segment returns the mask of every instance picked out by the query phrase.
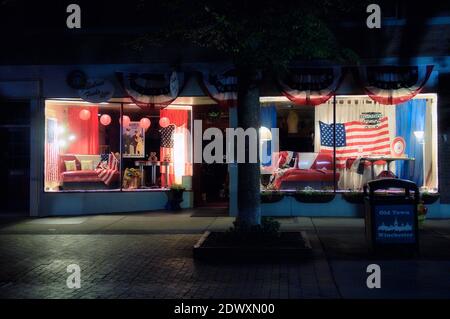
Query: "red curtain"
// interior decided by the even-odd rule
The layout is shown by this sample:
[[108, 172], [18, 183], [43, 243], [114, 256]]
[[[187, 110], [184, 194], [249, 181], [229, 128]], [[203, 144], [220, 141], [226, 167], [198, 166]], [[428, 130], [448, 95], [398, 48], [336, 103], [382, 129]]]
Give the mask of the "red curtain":
[[[89, 154], [87, 155], [99, 154], [99, 139], [98, 116], [98, 107], [68, 107], [68, 135], [72, 134], [76, 137], [74, 141], [68, 141], [69, 145], [68, 146], [67, 153], [76, 154]], [[90, 110], [90, 118], [86, 120], [82, 120], [79, 113], [83, 110]]]
[[[174, 172], [173, 160], [174, 156], [173, 152], [173, 148], [169, 147], [160, 147], [160, 161], [163, 161], [167, 154], [170, 156], [170, 163], [168, 167], [169, 171], [168, 177], [168, 181], [166, 181], [166, 166], [161, 166], [161, 187], [167, 187], [173, 184], [175, 179]], [[170, 125], [174, 125], [177, 127], [183, 127], [187, 128], [188, 120], [188, 110], [174, 110], [162, 109], [160, 112], [160, 118], [166, 117], [170, 120]], [[177, 156], [185, 156], [185, 154], [177, 154]]]

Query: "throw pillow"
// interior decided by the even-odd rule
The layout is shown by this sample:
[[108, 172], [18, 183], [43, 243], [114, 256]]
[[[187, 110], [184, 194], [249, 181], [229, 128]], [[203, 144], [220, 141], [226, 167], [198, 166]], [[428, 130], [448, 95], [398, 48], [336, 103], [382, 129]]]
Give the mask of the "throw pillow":
[[65, 167], [67, 172], [68, 171], [75, 171], [77, 170], [76, 165], [76, 164], [75, 160], [70, 160], [72, 161], [64, 161]]
[[297, 152], [287, 151], [283, 151], [279, 153], [281, 154], [280, 155], [278, 163], [278, 167], [281, 168], [291, 168], [295, 167], [297, 156]]
[[93, 170], [93, 161], [91, 160], [83, 160], [79, 161], [81, 162], [81, 170], [85, 171], [86, 170]]

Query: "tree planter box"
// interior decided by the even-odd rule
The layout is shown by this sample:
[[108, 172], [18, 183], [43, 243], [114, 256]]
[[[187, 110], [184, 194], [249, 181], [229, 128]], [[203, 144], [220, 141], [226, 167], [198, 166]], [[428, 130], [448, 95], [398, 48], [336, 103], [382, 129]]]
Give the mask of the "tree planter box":
[[318, 194], [297, 193], [292, 194], [292, 195], [297, 201], [305, 203], [326, 203], [330, 202], [335, 198], [335, 194], [334, 193], [326, 194], [328, 193]]
[[224, 232], [214, 232], [206, 231], [199, 240], [193, 249], [193, 255], [194, 259], [209, 261], [231, 262], [244, 261], [266, 261], [271, 262], [274, 260], [300, 260], [309, 258], [312, 254], [312, 249], [305, 232], [281, 232], [279, 237], [268, 242], [266, 241], [258, 244], [246, 242], [232, 243], [221, 242], [219, 239]]

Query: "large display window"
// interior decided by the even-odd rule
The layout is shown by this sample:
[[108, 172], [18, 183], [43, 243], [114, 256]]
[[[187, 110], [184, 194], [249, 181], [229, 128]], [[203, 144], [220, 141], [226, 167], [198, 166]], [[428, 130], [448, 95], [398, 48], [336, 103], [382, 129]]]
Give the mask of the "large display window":
[[130, 191], [167, 188], [174, 183], [189, 183], [192, 173], [191, 137], [189, 133], [191, 125], [191, 106], [170, 106], [163, 110], [151, 109], [143, 109], [134, 104], [121, 102], [93, 104], [81, 101], [56, 99], [45, 101], [45, 147], [44, 190], [48, 192], [81, 191]]
[[271, 161], [262, 162], [261, 168], [263, 189], [282, 191], [315, 190], [326, 191], [362, 191], [363, 185], [371, 180], [386, 177], [395, 177], [414, 181], [423, 191], [438, 192], [437, 151], [437, 96], [433, 94], [420, 94], [414, 98], [399, 105], [381, 105], [366, 96], [337, 96], [335, 106], [333, 99], [316, 106], [294, 106], [287, 102], [274, 102], [261, 105], [261, 126], [270, 128], [279, 127], [279, 152], [272, 152]]

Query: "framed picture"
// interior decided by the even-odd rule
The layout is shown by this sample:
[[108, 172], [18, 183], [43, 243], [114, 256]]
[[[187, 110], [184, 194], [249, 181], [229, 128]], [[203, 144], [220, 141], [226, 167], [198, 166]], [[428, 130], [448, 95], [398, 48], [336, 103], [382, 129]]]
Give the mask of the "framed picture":
[[123, 158], [145, 158], [145, 130], [139, 126], [139, 122], [130, 122], [129, 127], [122, 127], [123, 154]]

